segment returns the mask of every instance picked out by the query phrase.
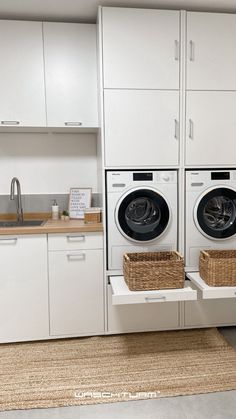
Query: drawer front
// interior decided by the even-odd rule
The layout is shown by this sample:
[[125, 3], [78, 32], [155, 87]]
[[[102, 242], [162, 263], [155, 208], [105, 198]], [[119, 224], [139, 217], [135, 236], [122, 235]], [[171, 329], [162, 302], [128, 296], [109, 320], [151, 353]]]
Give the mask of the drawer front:
[[90, 249], [103, 249], [103, 233], [99, 232], [91, 233], [78, 233], [56, 234], [48, 234], [48, 247], [49, 251], [67, 250]]
[[115, 333], [136, 332], [157, 330], [174, 329], [179, 328], [179, 302], [170, 302], [163, 304], [138, 304], [112, 305], [112, 292], [111, 285], [108, 285], [107, 291], [108, 295], [107, 303], [108, 305], [108, 333]]

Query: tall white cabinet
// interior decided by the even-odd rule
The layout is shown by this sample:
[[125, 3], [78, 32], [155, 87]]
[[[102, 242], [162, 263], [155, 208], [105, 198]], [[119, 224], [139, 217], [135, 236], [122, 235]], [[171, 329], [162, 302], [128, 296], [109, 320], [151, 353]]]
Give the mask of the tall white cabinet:
[[179, 160], [179, 104], [180, 38], [180, 11], [169, 11], [104, 7], [102, 11], [102, 81], [104, 92], [104, 109], [105, 167], [133, 167], [177, 165]]
[[186, 142], [185, 165], [190, 166], [210, 166], [214, 167], [235, 164], [234, 153], [234, 142], [236, 125], [234, 114], [236, 95], [236, 51], [235, 47], [236, 39], [236, 15], [232, 14], [193, 12], [187, 12], [186, 23], [187, 27], [186, 48], [187, 55], [186, 60]]
[[37, 127], [46, 126], [45, 98], [44, 75], [43, 49], [42, 30], [42, 22], [0, 20], [0, 54], [1, 58], [0, 73], [0, 126], [10, 126]]

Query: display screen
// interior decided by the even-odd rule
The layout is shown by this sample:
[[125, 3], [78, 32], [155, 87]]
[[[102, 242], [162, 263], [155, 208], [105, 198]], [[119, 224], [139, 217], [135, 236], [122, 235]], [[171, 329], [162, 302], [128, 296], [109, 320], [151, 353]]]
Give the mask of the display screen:
[[133, 173], [133, 181], [152, 181], [153, 179], [153, 173], [151, 172], [142, 173], [136, 172], [137, 173]]
[[211, 172], [211, 180], [229, 180], [230, 178], [230, 172]]

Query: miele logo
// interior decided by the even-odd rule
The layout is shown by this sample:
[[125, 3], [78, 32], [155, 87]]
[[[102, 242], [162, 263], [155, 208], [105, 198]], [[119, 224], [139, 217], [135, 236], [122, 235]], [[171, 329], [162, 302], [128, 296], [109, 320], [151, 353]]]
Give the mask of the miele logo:
[[199, 172], [191, 172], [191, 175], [199, 175]]
[[112, 173], [112, 176], [120, 176], [120, 173]]

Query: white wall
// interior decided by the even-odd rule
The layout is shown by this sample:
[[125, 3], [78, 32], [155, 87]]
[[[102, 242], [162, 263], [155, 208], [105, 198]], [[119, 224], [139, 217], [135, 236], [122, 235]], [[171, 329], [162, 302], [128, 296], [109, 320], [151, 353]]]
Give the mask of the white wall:
[[11, 178], [15, 176], [19, 178], [23, 194], [69, 193], [70, 187], [92, 187], [92, 192], [97, 192], [97, 176], [96, 135], [92, 134], [78, 134], [28, 133], [0, 133], [0, 194], [9, 194]]

